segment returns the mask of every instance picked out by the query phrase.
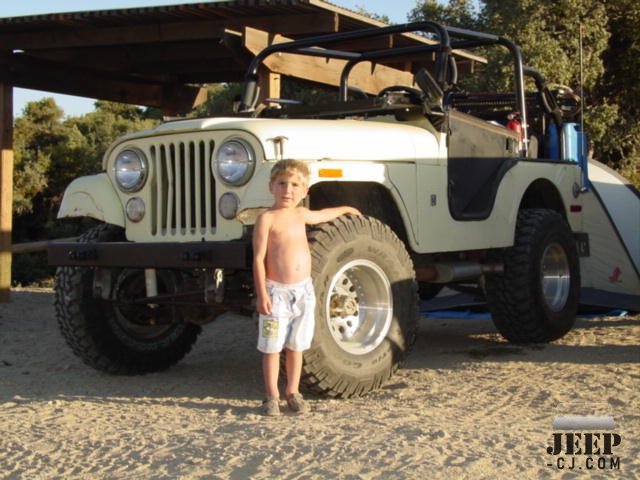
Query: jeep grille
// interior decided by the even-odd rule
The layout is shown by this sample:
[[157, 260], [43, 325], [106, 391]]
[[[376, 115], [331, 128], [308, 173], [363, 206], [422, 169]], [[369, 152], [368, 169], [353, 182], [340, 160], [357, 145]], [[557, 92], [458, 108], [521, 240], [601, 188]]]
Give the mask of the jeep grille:
[[151, 234], [155, 236], [178, 235], [195, 235], [215, 233], [216, 222], [215, 213], [215, 184], [209, 160], [214, 147], [214, 141], [167, 142], [155, 144], [150, 147], [151, 176], [150, 180], [151, 196]]

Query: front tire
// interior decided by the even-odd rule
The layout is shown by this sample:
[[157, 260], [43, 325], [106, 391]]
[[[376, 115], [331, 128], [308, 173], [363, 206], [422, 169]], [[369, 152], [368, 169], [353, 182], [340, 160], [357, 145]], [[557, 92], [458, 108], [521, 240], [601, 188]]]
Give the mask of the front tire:
[[487, 299], [494, 323], [499, 332], [508, 340], [515, 343], [536, 343], [547, 342], [560, 338], [571, 329], [575, 321], [579, 299], [580, 285], [579, 262], [575, 242], [570, 227], [562, 216], [554, 211], [546, 209], [524, 209], [518, 215], [514, 245], [503, 252], [504, 274], [487, 275]]
[[[66, 342], [85, 363], [96, 369], [116, 374], [141, 374], [163, 370], [175, 364], [189, 352], [201, 330], [199, 326], [176, 321], [175, 314], [169, 307], [160, 307], [153, 312], [154, 318], [150, 318], [150, 306], [134, 304], [130, 301], [145, 295], [143, 270], [115, 269], [108, 272], [113, 286], [110, 301], [95, 297], [93, 293], [93, 270], [85, 267], [59, 267], [56, 272], [54, 305], [57, 319]], [[122, 241], [124, 237], [122, 229], [113, 225], [103, 224], [86, 232], [78, 241], [87, 243], [96, 242]], [[179, 284], [175, 274], [169, 271], [158, 271], [158, 287], [161, 292], [168, 293], [176, 290]]]
[[304, 353], [303, 384], [316, 393], [337, 397], [358, 396], [378, 388], [399, 368], [414, 341], [417, 324], [417, 289], [412, 262], [403, 244], [389, 227], [370, 217], [343, 216], [312, 231], [309, 238], [312, 257], [312, 273], [317, 300], [315, 331], [311, 348]]

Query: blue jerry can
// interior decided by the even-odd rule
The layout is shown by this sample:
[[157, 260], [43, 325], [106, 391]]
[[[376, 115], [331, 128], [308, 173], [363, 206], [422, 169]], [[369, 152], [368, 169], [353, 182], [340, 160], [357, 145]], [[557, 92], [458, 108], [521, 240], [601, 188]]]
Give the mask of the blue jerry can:
[[581, 166], [581, 191], [588, 191], [590, 187], [588, 175], [588, 159], [587, 136], [580, 128], [580, 125], [576, 123], [568, 123], [563, 126], [562, 151], [562, 160], [577, 163]]
[[553, 160], [560, 160], [560, 150], [558, 130], [557, 126], [553, 123], [549, 123], [547, 127], [546, 138], [546, 146], [544, 154], [545, 158]]
[[566, 123], [563, 127], [563, 150], [562, 148], [563, 156], [562, 160], [583, 164], [586, 156], [586, 139], [584, 134], [580, 129], [580, 125], [576, 123]]

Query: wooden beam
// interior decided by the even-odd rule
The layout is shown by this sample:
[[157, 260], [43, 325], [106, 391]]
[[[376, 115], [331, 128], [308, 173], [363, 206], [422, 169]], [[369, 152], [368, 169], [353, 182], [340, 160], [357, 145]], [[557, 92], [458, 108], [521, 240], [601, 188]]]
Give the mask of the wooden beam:
[[13, 184], [13, 96], [12, 86], [4, 83], [0, 83], [0, 302], [8, 302], [10, 298], [12, 253], [11, 252]]
[[0, 81], [20, 87], [114, 101], [124, 103], [158, 107], [178, 113], [188, 111], [206, 99], [206, 92], [203, 88], [182, 85], [175, 83], [122, 75], [111, 72], [104, 72], [31, 58], [25, 55], [0, 55]]
[[209, 70], [207, 71], [197, 72], [197, 71], [180, 74], [177, 79], [181, 83], [212, 84], [216, 83], [235, 82], [243, 82], [245, 74], [238, 70], [233, 70], [221, 68], [221, 69], [214, 71]]
[[22, 49], [26, 51], [33, 49], [64, 48], [73, 47], [138, 44], [220, 38], [222, 32], [227, 28], [239, 30], [247, 24], [262, 29], [291, 35], [328, 33], [338, 31], [338, 14], [327, 14], [279, 15], [273, 16], [243, 17], [206, 21], [191, 21], [135, 25], [120, 27], [87, 27], [45, 31], [33, 31], [26, 33], [10, 33], [0, 34], [0, 45], [5, 49]]
[[[339, 86], [340, 80], [340, 74], [346, 62], [342, 60], [330, 59], [287, 53], [277, 53], [266, 58], [262, 64], [272, 72], [334, 86]], [[349, 77], [349, 85], [358, 87], [370, 94], [374, 94], [380, 91], [383, 87], [391, 85], [413, 85], [413, 77], [411, 73], [377, 64], [373, 65], [369, 62], [364, 62], [357, 65], [352, 71]], [[247, 27], [244, 31], [244, 46], [255, 55], [271, 43], [278, 43], [291, 40], [278, 34], [270, 40], [270, 35], [266, 32]]]
[[73, 242], [77, 241], [79, 237], [67, 237], [63, 238], [59, 238], [54, 240], [46, 240], [20, 243], [16, 244], [12, 244], [11, 251], [13, 255], [26, 253], [45, 252], [49, 243], [54, 242]]
[[259, 87], [259, 91], [258, 104], [263, 103], [266, 98], [280, 98], [281, 78], [280, 74], [271, 72], [266, 69], [262, 69], [259, 73], [259, 79], [258, 83]]
[[346, 51], [364, 51], [379, 50], [391, 48], [394, 46], [392, 35], [386, 35], [382, 36], [372, 38], [359, 39], [333, 44], [330, 48]]
[[195, 62], [199, 61], [203, 63], [229, 60], [232, 54], [218, 39], [171, 43], [165, 43], [161, 45], [154, 45], [150, 44], [125, 46], [121, 45], [93, 47], [38, 50], [31, 50], [27, 52], [30, 57], [102, 70], [144, 72], [147, 65], [162, 64], [166, 62]]
[[221, 44], [225, 46], [230, 52], [235, 64], [243, 69], [243, 76], [252, 60], [254, 55], [245, 48], [244, 43], [243, 36], [240, 31], [226, 30], [225, 31], [221, 40]]

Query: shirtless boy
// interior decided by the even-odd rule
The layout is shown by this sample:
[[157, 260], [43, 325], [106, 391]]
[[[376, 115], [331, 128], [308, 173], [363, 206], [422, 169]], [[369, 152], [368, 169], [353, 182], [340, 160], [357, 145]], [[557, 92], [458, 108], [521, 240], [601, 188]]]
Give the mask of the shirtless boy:
[[315, 296], [311, 279], [311, 257], [307, 239], [305, 225], [330, 221], [344, 214], [361, 215], [358, 210], [349, 206], [336, 207], [313, 211], [297, 204], [307, 195], [310, 172], [305, 163], [294, 160], [281, 160], [272, 168], [269, 189], [274, 197], [274, 205], [259, 216], [254, 227], [253, 240], [253, 270], [257, 301], [256, 307], [259, 314], [259, 329], [258, 348], [263, 354], [262, 364], [265, 388], [265, 399], [262, 405], [264, 415], [276, 415], [280, 414], [278, 382], [280, 352], [284, 349], [287, 380], [285, 395], [289, 407], [293, 412], [303, 413], [308, 411], [308, 406], [299, 391], [299, 385], [302, 368], [302, 352], [310, 347], [314, 329]]

